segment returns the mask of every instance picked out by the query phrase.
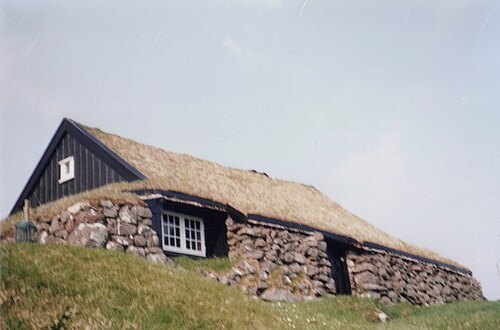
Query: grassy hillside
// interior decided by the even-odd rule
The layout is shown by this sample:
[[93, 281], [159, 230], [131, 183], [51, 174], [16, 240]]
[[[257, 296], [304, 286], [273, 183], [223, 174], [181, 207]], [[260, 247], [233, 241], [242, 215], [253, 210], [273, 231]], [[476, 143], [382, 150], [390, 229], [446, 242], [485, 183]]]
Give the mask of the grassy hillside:
[[[500, 328], [500, 302], [463, 303], [427, 308], [420, 308], [407, 305], [383, 306], [372, 300], [348, 297], [328, 298], [311, 302], [281, 303], [273, 304], [259, 301], [238, 291], [201, 277], [194, 270], [197, 266], [220, 270], [227, 268], [227, 260], [193, 262], [182, 258], [177, 268], [150, 264], [146, 260], [121, 253], [114, 253], [102, 250], [50, 245], [2, 243], [0, 247], [1, 263], [0, 318], [0, 328], [14, 329], [35, 328], [83, 328], [88, 325], [93, 328], [146, 329], [182, 328], [193, 329], [223, 329], [338, 328], [361, 329], [382, 327], [398, 329], [453, 328], [487, 329]], [[377, 322], [376, 315], [380, 310], [389, 315], [389, 322], [384, 325]]]

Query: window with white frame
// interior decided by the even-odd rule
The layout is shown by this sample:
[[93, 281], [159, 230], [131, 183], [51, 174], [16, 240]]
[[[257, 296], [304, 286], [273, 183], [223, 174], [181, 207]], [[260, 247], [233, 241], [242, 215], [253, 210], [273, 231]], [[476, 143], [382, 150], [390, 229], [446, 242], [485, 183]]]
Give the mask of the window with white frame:
[[162, 215], [162, 241], [163, 249], [166, 251], [204, 257], [206, 256], [205, 246], [204, 227], [203, 219], [178, 213], [170, 212], [164, 212]]
[[75, 157], [72, 156], [65, 158], [58, 162], [60, 167], [59, 174], [59, 178], [58, 182], [61, 183], [74, 179], [74, 158]]

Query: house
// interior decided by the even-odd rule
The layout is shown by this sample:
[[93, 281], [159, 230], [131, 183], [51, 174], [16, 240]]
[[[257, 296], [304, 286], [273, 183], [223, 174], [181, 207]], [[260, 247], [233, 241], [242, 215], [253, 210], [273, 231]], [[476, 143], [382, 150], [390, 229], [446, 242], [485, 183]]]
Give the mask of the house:
[[[118, 204], [103, 200], [92, 209], [92, 214], [79, 217], [81, 222], [88, 218], [105, 223], [107, 230], [103, 235], [111, 237], [115, 227], [123, 223], [121, 236], [110, 238], [106, 247], [113, 249], [135, 244], [144, 253], [147, 239], [157, 237], [159, 249], [169, 256], [186, 255], [198, 258], [221, 256], [227, 256], [236, 263], [231, 274], [209, 274], [222, 282], [242, 288], [250, 293], [268, 300], [321, 296], [327, 294], [350, 294], [373, 297], [387, 303], [406, 301], [417, 304], [431, 304], [464, 300], [484, 299], [479, 284], [468, 269], [433, 252], [410, 245], [385, 233], [341, 207], [312, 186], [276, 179], [255, 171], [231, 168], [187, 155], [173, 153], [80, 124], [70, 119], [64, 119], [55, 134], [13, 208], [12, 214], [22, 209], [23, 200], [27, 199], [35, 207], [72, 195], [84, 197], [84, 191], [103, 189], [111, 194], [132, 194], [147, 205], [146, 210], [132, 211], [135, 206]], [[39, 224], [44, 240], [51, 235], [57, 240], [69, 239], [75, 229], [73, 224], [68, 228], [65, 221], [83, 209], [78, 206], [76, 212], [62, 213]], [[150, 226], [154, 236], [137, 237], [137, 228], [123, 235], [123, 226], [130, 222], [135, 226]], [[273, 277], [279, 276], [277, 288], [269, 286], [277, 281]]]

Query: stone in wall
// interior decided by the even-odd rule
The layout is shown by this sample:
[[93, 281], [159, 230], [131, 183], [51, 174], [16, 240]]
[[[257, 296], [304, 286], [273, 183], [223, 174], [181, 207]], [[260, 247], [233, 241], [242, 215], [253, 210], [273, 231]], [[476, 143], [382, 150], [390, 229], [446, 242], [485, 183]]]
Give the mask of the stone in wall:
[[212, 273], [206, 275], [228, 285], [239, 288], [248, 293], [268, 301], [297, 300], [310, 299], [335, 293], [335, 284], [330, 276], [330, 264], [326, 252], [326, 245], [323, 235], [319, 233], [306, 233], [260, 224], [245, 224], [235, 223], [229, 217], [226, 222], [229, 251], [229, 258], [234, 264], [233, 269], [227, 274], [220, 275]]
[[43, 244], [48, 243], [58, 243], [90, 247], [99, 247], [114, 251], [123, 251], [130, 254], [143, 257], [152, 262], [166, 264], [173, 264], [172, 260], [165, 255], [160, 247], [158, 236], [152, 228], [151, 211], [146, 207], [125, 203], [119, 203], [108, 200], [101, 200], [97, 203], [83, 202], [77, 203], [50, 219], [45, 218], [37, 219], [36, 223], [38, 235], [38, 241]]
[[430, 305], [470, 300], [484, 300], [480, 285], [472, 276], [432, 264], [418, 261], [387, 253], [368, 252], [362, 253], [349, 252], [347, 256], [347, 263], [351, 285], [351, 289], [354, 295], [365, 297], [371, 297], [379, 300], [384, 303], [389, 304], [399, 302], [407, 302], [418, 305]]

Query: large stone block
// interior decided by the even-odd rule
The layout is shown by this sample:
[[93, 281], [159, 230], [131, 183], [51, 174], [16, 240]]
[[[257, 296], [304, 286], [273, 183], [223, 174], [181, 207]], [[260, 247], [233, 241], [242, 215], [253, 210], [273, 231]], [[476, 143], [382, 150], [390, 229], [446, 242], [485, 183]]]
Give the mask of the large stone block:
[[126, 253], [132, 254], [132, 255], [144, 257], [146, 256], [144, 248], [137, 247], [133, 246], [129, 246], [126, 250]]
[[116, 218], [118, 215], [118, 208], [114, 206], [108, 208], [104, 208], [103, 213], [104, 216], [108, 218]]
[[118, 225], [118, 230], [117, 230], [119, 235], [123, 235], [128, 236], [133, 235], [137, 232], [137, 228], [135, 225], [127, 223], [123, 223]]
[[264, 300], [267, 301], [273, 302], [282, 301], [292, 301], [296, 300], [296, 298], [291, 291], [284, 289], [271, 288], [266, 290], [265, 290], [260, 297]]
[[137, 214], [142, 218], [150, 218], [152, 217], [152, 213], [150, 209], [148, 207], [144, 207], [138, 206], [137, 209]]
[[173, 261], [171, 260], [162, 253], [156, 253], [152, 254], [148, 254], [146, 258], [147, 258], [148, 261], [159, 264], [173, 264]]
[[86, 202], [80, 202], [68, 207], [67, 211], [72, 214], [76, 214], [83, 210], [87, 209], [91, 207], [90, 203]]
[[[365, 271], [369, 271], [373, 273], [377, 273], [377, 267], [371, 263], [365, 262], [364, 263], [358, 264], [354, 267], [354, 272], [359, 273], [361, 273]], [[382, 266], [381, 268], [383, 268]]]
[[54, 217], [51, 222], [51, 224], [49, 228], [49, 233], [52, 234], [53, 234], [60, 229], [61, 225], [61, 224], [58, 217]]
[[112, 201], [110, 200], [100, 200], [99, 203], [100, 206], [104, 208], [110, 208], [114, 207], [114, 205]]
[[356, 283], [359, 284], [364, 284], [369, 283], [378, 284], [378, 277], [376, 276], [372, 273], [368, 271], [365, 271], [365, 272], [354, 274], [354, 278]]
[[108, 233], [107, 229], [103, 224], [97, 223], [91, 224], [87, 224], [81, 223], [76, 227], [68, 237], [67, 242], [72, 245], [84, 246], [95, 247], [104, 247], [108, 237]]
[[112, 241], [108, 241], [106, 245], [106, 249], [113, 251], [124, 251], [124, 246], [116, 242]]
[[127, 205], [126, 205], [122, 207], [119, 212], [119, 216], [120, 220], [126, 223], [133, 224], [137, 224], [137, 216], [136, 212], [133, 212], [131, 208]]

